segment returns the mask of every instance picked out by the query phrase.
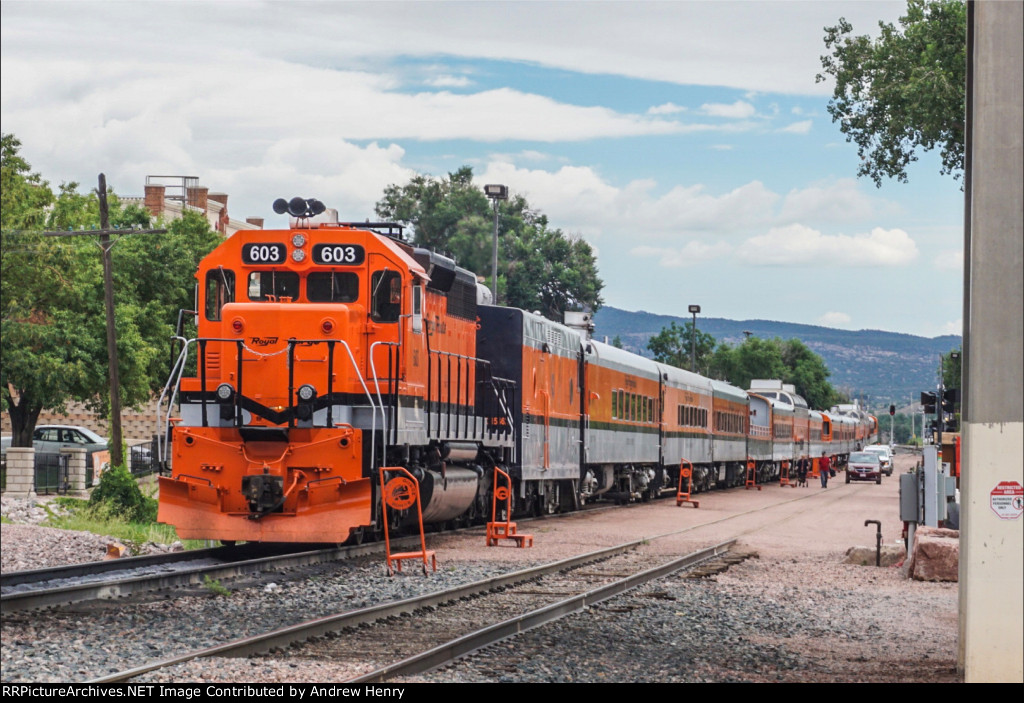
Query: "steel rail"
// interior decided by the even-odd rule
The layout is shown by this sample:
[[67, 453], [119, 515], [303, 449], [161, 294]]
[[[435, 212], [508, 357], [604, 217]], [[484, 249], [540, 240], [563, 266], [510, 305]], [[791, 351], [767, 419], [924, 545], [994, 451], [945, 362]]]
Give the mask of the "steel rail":
[[0, 609], [5, 614], [19, 611], [77, 603], [85, 601], [119, 598], [137, 594], [202, 583], [207, 579], [226, 579], [269, 570], [287, 569], [339, 560], [372, 553], [380, 547], [375, 543], [358, 546], [322, 549], [267, 557], [253, 558], [177, 571], [127, 577], [5, 594], [0, 597]]
[[270, 632], [182, 654], [93, 680], [88, 683], [105, 683], [126, 681], [143, 674], [199, 658], [218, 656], [243, 657], [289, 646], [295, 643], [332, 632], [393, 617], [482, 593], [537, 579], [543, 576], [614, 556], [646, 544], [649, 539], [640, 539], [612, 547], [598, 550], [537, 567], [525, 569], [426, 595], [328, 616]]
[[423, 673], [440, 667], [480, 649], [528, 630], [577, 612], [626, 592], [646, 583], [717, 557], [727, 552], [735, 543], [733, 539], [693, 553], [667, 563], [621, 579], [589, 591], [534, 610], [481, 629], [399, 662], [349, 680], [345, 683], [369, 683], [382, 682], [395, 678]]

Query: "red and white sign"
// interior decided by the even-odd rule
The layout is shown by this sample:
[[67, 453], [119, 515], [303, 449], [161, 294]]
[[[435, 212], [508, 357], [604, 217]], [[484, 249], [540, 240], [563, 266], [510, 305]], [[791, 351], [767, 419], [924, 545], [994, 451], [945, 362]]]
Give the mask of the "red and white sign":
[[990, 508], [1002, 519], [1012, 520], [1020, 518], [1024, 511], [1024, 486], [1015, 481], [1003, 481], [993, 488], [990, 494]]

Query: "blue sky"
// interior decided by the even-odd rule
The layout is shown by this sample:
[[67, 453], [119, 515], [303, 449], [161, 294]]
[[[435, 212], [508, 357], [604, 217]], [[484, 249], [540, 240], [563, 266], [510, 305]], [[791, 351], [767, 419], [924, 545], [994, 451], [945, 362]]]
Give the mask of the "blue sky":
[[373, 216], [373, 205], [388, 184], [406, 182], [415, 172], [440, 175], [469, 163], [481, 184], [503, 182], [547, 214], [551, 224], [594, 245], [608, 306], [685, 316], [688, 303], [700, 304], [706, 317], [779, 320], [849, 329], [879, 329], [931, 336], [961, 332], [963, 194], [958, 181], [940, 175], [936, 156], [924, 154], [905, 184], [856, 179], [858, 156], [825, 112], [832, 86], [815, 83], [825, 26], [845, 15], [857, 33], [876, 33], [878, 20], [895, 22], [906, 6], [901, 2], [219, 2], [6, 2], [2, 2], [2, 130], [21, 138], [23, 156], [52, 183], [75, 180], [92, 185], [101, 170], [120, 194], [140, 195], [146, 174], [193, 175], [212, 190], [227, 193], [232, 217], [265, 216], [268, 227], [286, 225], [269, 207], [276, 197], [317, 197], [353, 221]]

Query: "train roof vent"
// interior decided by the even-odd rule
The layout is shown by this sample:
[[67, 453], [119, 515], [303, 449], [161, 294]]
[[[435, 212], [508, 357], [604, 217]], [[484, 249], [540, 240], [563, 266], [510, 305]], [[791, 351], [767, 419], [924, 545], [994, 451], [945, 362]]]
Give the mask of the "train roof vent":
[[565, 346], [564, 339], [564, 335], [560, 329], [548, 327], [546, 330], [546, 339], [549, 345], [553, 347], [563, 348]]

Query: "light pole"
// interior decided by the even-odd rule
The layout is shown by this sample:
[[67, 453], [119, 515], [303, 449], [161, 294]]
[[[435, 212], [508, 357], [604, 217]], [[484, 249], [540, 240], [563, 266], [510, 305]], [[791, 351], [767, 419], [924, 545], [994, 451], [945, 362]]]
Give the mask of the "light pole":
[[507, 186], [499, 184], [489, 184], [484, 186], [484, 191], [487, 197], [492, 198], [494, 213], [493, 253], [492, 264], [492, 305], [498, 305], [497, 285], [498, 275], [498, 232], [499, 200], [507, 200], [508, 196], [508, 190]]
[[696, 342], [696, 315], [701, 312], [701, 307], [698, 305], [689, 305], [688, 310], [693, 316], [693, 320], [691, 332], [691, 371], [695, 373], [696, 369], [695, 342]]

